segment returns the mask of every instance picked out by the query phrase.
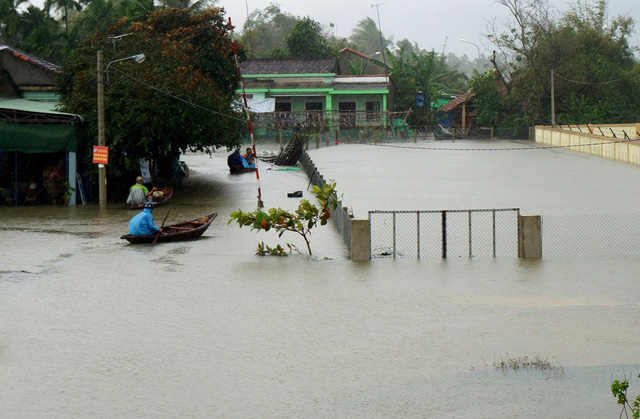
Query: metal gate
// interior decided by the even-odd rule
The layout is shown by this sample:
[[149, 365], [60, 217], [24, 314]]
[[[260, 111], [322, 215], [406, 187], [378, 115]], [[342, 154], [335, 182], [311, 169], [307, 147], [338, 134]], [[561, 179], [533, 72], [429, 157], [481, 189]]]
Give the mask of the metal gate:
[[432, 258], [471, 257], [485, 256], [489, 257], [518, 255], [518, 219], [520, 212], [519, 208], [502, 209], [442, 210], [416, 211], [369, 211], [371, 258]]

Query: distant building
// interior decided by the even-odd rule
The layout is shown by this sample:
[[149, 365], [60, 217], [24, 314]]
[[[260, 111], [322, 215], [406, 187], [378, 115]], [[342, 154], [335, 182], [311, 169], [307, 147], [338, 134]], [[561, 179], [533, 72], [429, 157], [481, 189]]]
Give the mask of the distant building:
[[340, 58], [304, 59], [248, 59], [241, 63], [240, 67], [248, 104], [254, 114], [270, 114], [271, 128], [294, 128], [308, 124], [325, 124], [328, 130], [347, 128], [381, 126], [386, 126], [387, 120], [382, 116], [393, 109], [394, 90], [384, 64], [354, 50], [345, 49], [340, 52]]
[[69, 205], [75, 205], [77, 184], [76, 153], [79, 141], [77, 127], [81, 120], [79, 116], [57, 111], [58, 95], [53, 77], [58, 68], [53, 64], [0, 42], [0, 204], [13, 205], [68, 202]]

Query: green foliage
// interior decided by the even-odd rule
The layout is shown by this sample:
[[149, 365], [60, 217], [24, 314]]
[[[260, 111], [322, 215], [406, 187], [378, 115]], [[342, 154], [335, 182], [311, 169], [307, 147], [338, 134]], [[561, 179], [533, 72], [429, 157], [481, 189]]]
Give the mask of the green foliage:
[[[444, 59], [433, 51], [406, 54], [402, 48], [396, 56], [388, 54], [391, 67], [390, 75], [396, 86], [396, 110], [413, 110], [407, 121], [411, 125], [429, 125], [433, 124], [434, 109], [429, 105], [439, 97], [447, 96], [453, 92], [460, 92], [464, 86], [463, 75], [449, 68]], [[422, 108], [416, 106], [416, 95], [419, 91], [425, 98], [425, 104]]]
[[288, 243], [285, 244], [289, 250], [288, 254], [285, 249], [285, 248], [278, 244], [274, 247], [270, 247], [269, 245], [265, 245], [264, 242], [260, 242], [257, 247], [256, 254], [260, 256], [277, 256], [282, 257], [286, 256], [294, 250], [299, 251], [295, 245]]
[[269, 57], [274, 58], [279, 58], [285, 56], [283, 52], [286, 49], [285, 38], [300, 19], [299, 19], [288, 13], [283, 13], [277, 4], [272, 3], [262, 11], [256, 10], [251, 13], [244, 25], [242, 34], [240, 38], [241, 41], [248, 51], [248, 55], [252, 57], [261, 58]]
[[319, 23], [306, 16], [301, 21], [297, 22], [290, 32], [285, 38], [285, 42], [289, 56], [292, 58], [326, 58], [337, 54], [337, 51], [332, 50], [329, 45], [327, 39], [323, 36], [322, 29]]
[[[394, 44], [391, 39], [386, 39], [383, 35], [381, 40], [381, 34], [374, 20], [368, 17], [367, 18], [360, 20], [357, 25], [352, 31], [348, 41], [355, 45], [356, 50], [366, 55], [373, 57], [376, 52], [385, 51]], [[381, 60], [382, 60], [383, 56], [375, 56]]]
[[[338, 202], [335, 182], [332, 181], [322, 187], [313, 186], [312, 192], [316, 197], [318, 204], [313, 204], [306, 199], [302, 199], [294, 212], [290, 212], [280, 208], [270, 208], [266, 212], [260, 209], [251, 212], [235, 211], [230, 214], [229, 224], [236, 222], [240, 228], [249, 227], [253, 230], [262, 231], [269, 231], [274, 228], [280, 238], [287, 231], [299, 234], [304, 238], [309, 254], [312, 255], [309, 237], [313, 228], [319, 225], [326, 225], [330, 218], [331, 212], [337, 208]], [[272, 254], [270, 248], [259, 244], [257, 252]]]
[[496, 62], [496, 89], [489, 85], [489, 80], [475, 77], [470, 86], [478, 96], [476, 100], [476, 110], [481, 125], [490, 124], [493, 119], [499, 127], [518, 122], [533, 124], [548, 124], [551, 120], [551, 71], [554, 71], [554, 97], [556, 122], [562, 124], [617, 123], [635, 121], [640, 103], [640, 69], [628, 41], [629, 34], [633, 32], [633, 20], [628, 17], [614, 17], [608, 26], [606, 19], [606, 1], [601, 0], [592, 4], [579, 2], [569, 11], [555, 18], [544, 4], [533, 2], [499, 2], [507, 7], [514, 18], [514, 23], [508, 25], [502, 33], [494, 33], [490, 38], [508, 61]]
[[[632, 418], [636, 419], [640, 418], [640, 394], [634, 399], [632, 405], [628, 398], [628, 393], [629, 381], [627, 380], [619, 381], [621, 380], [614, 380], [611, 385], [611, 389], [613, 396], [617, 398], [617, 403], [622, 406], [620, 417], [622, 417], [623, 412], [627, 418], [629, 417], [627, 409], [631, 412]], [[640, 379], [640, 374], [638, 376]]]
[[[219, 9], [210, 9], [200, 12], [190, 10], [166, 9], [150, 13], [143, 24], [122, 19], [108, 31], [110, 35], [128, 34], [114, 46], [104, 33], [97, 33], [86, 40], [60, 70], [58, 82], [61, 87], [61, 103], [64, 111], [83, 115], [85, 123], [80, 152], [86, 162], [90, 162], [92, 145], [97, 137], [96, 80], [96, 51], [103, 50], [105, 67], [109, 70], [105, 77], [105, 111], [106, 143], [110, 148], [109, 177], [130, 177], [131, 172], [138, 170], [138, 158], [147, 158], [156, 163], [168, 160], [188, 148], [194, 150], [208, 150], [212, 147], [232, 147], [239, 144], [246, 121], [231, 108], [237, 85], [234, 55], [227, 26]], [[146, 59], [141, 65], [132, 60], [114, 61], [141, 53], [146, 54]]]
[[476, 94], [475, 102], [477, 118], [477, 124], [484, 126], [496, 126], [501, 120], [501, 104], [503, 96], [498, 87], [499, 80], [495, 71], [489, 71], [482, 74], [476, 73], [469, 82], [470, 90]]

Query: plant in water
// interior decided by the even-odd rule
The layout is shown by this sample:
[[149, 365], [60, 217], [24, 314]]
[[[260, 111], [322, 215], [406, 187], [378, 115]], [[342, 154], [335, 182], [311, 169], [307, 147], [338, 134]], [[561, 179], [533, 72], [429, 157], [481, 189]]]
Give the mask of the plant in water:
[[[629, 412], [631, 412], [632, 418], [636, 419], [640, 418], [640, 394], [633, 400], [633, 404], [631, 404], [627, 396], [629, 381], [627, 380], [620, 381], [615, 379], [611, 385], [611, 389], [613, 396], [617, 398], [617, 403], [622, 406], [620, 417], [624, 414], [626, 418], [629, 418]], [[640, 379], [640, 374], [638, 376]]]
[[[287, 231], [296, 233], [303, 237], [310, 255], [311, 255], [310, 240], [311, 230], [318, 225], [326, 225], [331, 216], [331, 212], [337, 208], [338, 202], [335, 182], [331, 181], [321, 187], [313, 186], [312, 192], [316, 197], [318, 204], [313, 204], [306, 199], [301, 200], [296, 210], [292, 212], [279, 208], [270, 208], [266, 212], [259, 209], [252, 212], [235, 211], [231, 213], [228, 223], [236, 222], [240, 228], [250, 226], [252, 230], [267, 231], [274, 229], [280, 238]], [[281, 256], [285, 249], [278, 245], [273, 248], [260, 243], [256, 253], [262, 255], [276, 255]], [[298, 249], [293, 245], [287, 244], [290, 250], [293, 248]]]
[[265, 245], [264, 242], [259, 242], [257, 248], [256, 255], [263, 256], [269, 255], [274, 256], [286, 256], [294, 250], [299, 252], [296, 246], [287, 242], [286, 245], [289, 250], [288, 254], [285, 250], [285, 248], [278, 244], [274, 247], [270, 247], [269, 245]]

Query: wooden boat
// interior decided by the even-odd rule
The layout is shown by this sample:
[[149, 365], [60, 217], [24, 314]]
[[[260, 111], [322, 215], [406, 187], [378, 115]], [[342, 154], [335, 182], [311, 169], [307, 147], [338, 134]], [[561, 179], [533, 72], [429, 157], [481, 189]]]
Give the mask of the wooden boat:
[[[163, 227], [163, 231], [157, 238], [157, 243], [183, 241], [195, 239], [203, 235], [213, 220], [217, 217], [217, 213], [213, 213], [207, 216], [184, 222]], [[121, 238], [126, 240], [133, 244], [153, 243], [156, 238], [156, 235], [144, 236], [135, 236], [127, 234], [122, 236]]]
[[[173, 194], [173, 190], [172, 186], [166, 186], [162, 188], [158, 188], [158, 191], [162, 192], [162, 194], [158, 196], [151, 195], [155, 207], [166, 205], [169, 200]], [[135, 210], [143, 209], [145, 204], [141, 204], [136, 206], [127, 205], [127, 208]]]
[[251, 172], [255, 172], [257, 168], [253, 167], [234, 166], [230, 166], [230, 174], [238, 174]]

